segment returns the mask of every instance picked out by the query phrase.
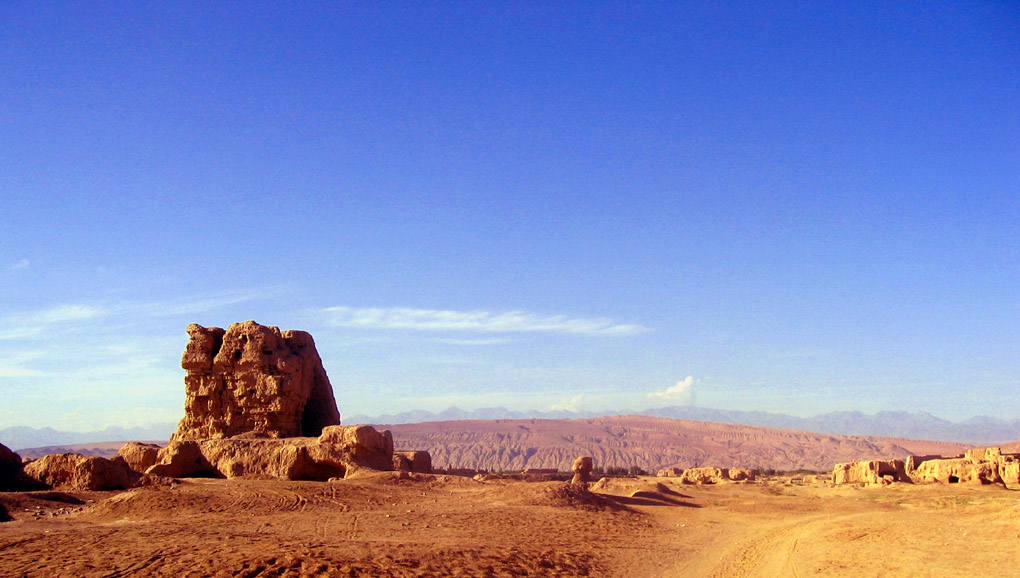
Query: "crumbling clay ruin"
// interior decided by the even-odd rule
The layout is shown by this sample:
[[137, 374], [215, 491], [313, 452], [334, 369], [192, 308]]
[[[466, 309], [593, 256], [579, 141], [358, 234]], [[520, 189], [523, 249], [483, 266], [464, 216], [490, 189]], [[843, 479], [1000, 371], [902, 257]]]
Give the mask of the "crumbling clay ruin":
[[985, 485], [994, 484], [1014, 486], [1020, 483], [1020, 454], [1003, 454], [998, 447], [978, 448], [967, 451], [963, 456], [949, 459], [931, 459], [921, 462], [913, 474], [913, 478], [916, 483], [965, 483]]
[[894, 482], [917, 483], [960, 483], [982, 485], [1003, 485], [1012, 486], [1020, 484], [1020, 454], [1003, 454], [998, 447], [973, 449], [960, 456], [945, 458], [941, 456], [910, 456], [905, 460], [882, 460], [862, 461], [837, 464], [833, 472], [833, 483], [840, 484], [886, 485]]
[[349, 477], [359, 470], [391, 470], [393, 462], [393, 443], [389, 430], [378, 431], [369, 426], [331, 426], [324, 429], [320, 438], [240, 438], [174, 441], [159, 451], [155, 463], [145, 471], [150, 475], [170, 477], [223, 477], [230, 478], [253, 475], [266, 475], [281, 479], [326, 481], [331, 478]]
[[989, 461], [977, 461], [965, 458], [947, 459], [930, 460], [920, 464], [914, 478], [917, 483], [962, 483], [984, 485], [995, 484], [1004, 485], [1003, 480], [999, 474], [997, 464]]
[[340, 418], [331, 386], [310, 334], [302, 331], [281, 331], [276, 327], [263, 326], [253, 321], [232, 324], [227, 330], [191, 324], [186, 328], [190, 339], [180, 364], [187, 372], [185, 414], [171, 440], [176, 441], [223, 438], [251, 432], [263, 433], [271, 437], [318, 437], [326, 426], [339, 425]]
[[40, 489], [46, 487], [60, 488], [75, 491], [126, 489], [138, 482], [140, 476], [134, 472], [120, 459], [109, 460], [101, 457], [69, 453], [50, 454], [39, 459], [23, 463], [20, 457], [5, 446], [0, 445], [0, 491]]
[[832, 475], [834, 484], [851, 484], [882, 485], [894, 482], [910, 482], [906, 472], [903, 460], [871, 460], [841, 463], [835, 465]]
[[158, 455], [161, 448], [159, 445], [136, 442], [127, 442], [119, 451], [115, 461], [120, 461], [130, 469], [137, 472], [146, 472], [148, 468], [156, 464], [158, 460]]
[[[191, 324], [186, 328], [190, 339], [180, 363], [187, 372], [185, 414], [167, 447], [159, 450], [139, 444], [124, 446], [119, 459], [137, 471], [165, 477], [213, 476], [230, 478], [251, 475], [267, 475], [284, 479], [324, 480], [336, 477], [348, 477], [360, 469], [393, 470], [395, 461], [392, 437], [389, 431], [378, 431], [369, 426], [342, 427], [329, 380], [310, 334], [300, 331], [283, 331], [250, 321], [232, 324], [227, 330]], [[414, 472], [431, 471], [431, 460], [422, 451], [403, 456], [402, 469]]]
[[689, 468], [684, 471], [680, 478], [681, 483], [690, 484], [716, 484], [729, 479], [728, 470], [723, 468], [703, 467], [699, 468]]
[[67, 453], [48, 455], [28, 463], [24, 469], [25, 475], [44, 486], [57, 487], [74, 491], [127, 489], [133, 485], [137, 478], [126, 466], [119, 462], [95, 456]]

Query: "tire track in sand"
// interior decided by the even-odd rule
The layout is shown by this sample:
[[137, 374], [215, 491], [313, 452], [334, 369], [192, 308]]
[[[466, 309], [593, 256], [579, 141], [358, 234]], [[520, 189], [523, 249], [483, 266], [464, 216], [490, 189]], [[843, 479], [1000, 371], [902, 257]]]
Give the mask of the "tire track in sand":
[[710, 578], [749, 578], [758, 577], [799, 578], [801, 573], [797, 566], [798, 550], [802, 538], [815, 534], [820, 526], [833, 524], [838, 515], [823, 514], [796, 521], [776, 523], [759, 531], [750, 538], [739, 538], [748, 528], [740, 528], [723, 535], [716, 545], [712, 545], [693, 560], [674, 557], [674, 569], [671, 575], [678, 576], [700, 575]]
[[134, 575], [143, 576], [153, 575], [151, 571], [153, 566], [164, 561], [165, 557], [166, 558], [180, 551], [176, 548], [165, 548], [156, 551], [145, 559], [120, 569], [102, 575], [100, 578], [121, 578]]

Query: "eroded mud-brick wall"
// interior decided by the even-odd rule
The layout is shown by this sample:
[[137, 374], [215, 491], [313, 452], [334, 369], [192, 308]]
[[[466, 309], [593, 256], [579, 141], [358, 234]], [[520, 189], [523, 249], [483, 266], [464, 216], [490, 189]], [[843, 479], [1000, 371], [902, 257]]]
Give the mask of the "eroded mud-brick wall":
[[275, 437], [318, 436], [324, 427], [339, 424], [340, 418], [331, 386], [310, 334], [302, 331], [280, 331], [277, 327], [261, 325], [253, 321], [232, 324], [227, 330], [191, 324], [186, 328], [190, 338], [181, 362], [187, 373], [185, 380], [185, 414], [171, 440], [187, 440], [229, 437], [246, 433], [260, 433]]

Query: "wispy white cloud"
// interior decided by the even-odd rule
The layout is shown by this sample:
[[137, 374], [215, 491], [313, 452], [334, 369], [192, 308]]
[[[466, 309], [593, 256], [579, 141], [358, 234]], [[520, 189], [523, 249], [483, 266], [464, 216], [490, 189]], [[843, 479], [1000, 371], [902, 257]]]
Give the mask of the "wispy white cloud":
[[0, 377], [16, 378], [23, 377], [39, 377], [47, 375], [47, 372], [40, 370], [35, 367], [40, 361], [45, 362], [46, 355], [47, 351], [37, 349], [33, 350], [13, 351], [13, 348], [5, 347], [5, 351], [3, 356], [0, 360]]
[[773, 352], [768, 355], [772, 359], [785, 360], [790, 359], [794, 360], [801, 359], [811, 359], [831, 356], [832, 352], [831, 350], [815, 348], [813, 349], [794, 349], [783, 351]]
[[75, 304], [71, 305], [61, 305], [53, 308], [32, 313], [27, 315], [30, 323], [36, 323], [53, 324], [73, 322], [99, 317], [105, 314], [104, 310], [100, 308], [81, 304]]
[[81, 304], [66, 304], [35, 311], [14, 313], [0, 318], [0, 340], [26, 339], [43, 335], [57, 327], [98, 318], [107, 314], [106, 310], [97, 307]]
[[648, 328], [634, 324], [620, 324], [606, 318], [572, 318], [565, 315], [543, 315], [518, 311], [507, 312], [435, 310], [404, 308], [358, 308], [340, 306], [327, 308], [321, 311], [327, 324], [332, 326], [371, 329], [393, 329], [446, 332], [525, 333], [560, 333], [607, 336], [628, 336], [647, 332]]
[[45, 373], [41, 371], [33, 369], [13, 366], [0, 365], [0, 377], [37, 377], [45, 375]]
[[0, 340], [29, 339], [43, 337], [59, 330], [78, 327], [87, 322], [117, 319], [119, 325], [144, 322], [149, 319], [202, 313], [274, 295], [272, 288], [239, 292], [228, 292], [157, 301], [104, 301], [93, 304], [63, 304], [33, 311], [14, 312], [0, 317]]
[[20, 270], [30, 268], [31, 262], [27, 257], [8, 267], [11, 270]]
[[181, 315], [202, 313], [233, 305], [270, 297], [278, 293], [276, 289], [263, 289], [244, 291], [236, 291], [190, 297], [160, 302], [142, 303], [125, 303], [121, 307], [128, 313], [151, 317]]
[[694, 403], [694, 391], [697, 381], [691, 376], [687, 376], [686, 378], [669, 387], [662, 391], [650, 393], [647, 397], [686, 403]]
[[477, 346], [500, 345], [517, 341], [509, 338], [473, 339], [439, 338], [434, 340], [439, 343], [463, 346]]

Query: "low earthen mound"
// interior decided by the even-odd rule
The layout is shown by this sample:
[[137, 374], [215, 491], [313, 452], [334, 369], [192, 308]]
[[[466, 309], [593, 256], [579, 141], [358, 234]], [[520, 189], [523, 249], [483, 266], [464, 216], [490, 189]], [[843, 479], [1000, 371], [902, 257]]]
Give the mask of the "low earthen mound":
[[131, 487], [134, 481], [127, 467], [119, 463], [100, 457], [75, 454], [52, 454], [26, 464], [24, 469], [25, 475], [34, 480], [47, 486], [74, 491], [117, 490]]
[[174, 478], [195, 477], [221, 477], [218, 471], [204, 455], [198, 441], [171, 441], [167, 446], [158, 451], [156, 463], [146, 470], [147, 475], [162, 476]]
[[229, 437], [250, 432], [261, 432], [273, 437], [319, 436], [324, 427], [340, 424], [340, 418], [332, 388], [310, 334], [302, 331], [281, 331], [277, 327], [263, 326], [253, 321], [233, 324], [226, 330], [192, 324], [186, 328], [190, 339], [180, 363], [187, 370], [185, 414], [171, 440], [179, 441]]
[[730, 481], [755, 481], [759, 475], [759, 470], [746, 468], [730, 468], [728, 473]]
[[553, 482], [547, 487], [541, 488], [540, 492], [527, 502], [532, 505], [572, 508], [594, 512], [606, 510], [620, 510], [624, 508], [606, 497], [589, 491], [584, 484]]
[[393, 442], [391, 433], [387, 430], [378, 430], [368, 425], [352, 426], [337, 426], [325, 427], [318, 439], [319, 455], [326, 456], [336, 456], [335, 452], [340, 452], [343, 456], [341, 460], [356, 466], [378, 470], [388, 470], [392, 468]]
[[589, 486], [589, 491], [616, 496], [628, 496], [636, 492], [656, 492], [665, 491], [674, 492], [664, 484], [656, 482], [651, 482], [637, 478], [617, 478], [603, 477]]
[[428, 452], [420, 451], [404, 451], [400, 452], [394, 452], [393, 459], [393, 466], [394, 470], [428, 474], [432, 473], [431, 457]]
[[4, 445], [0, 444], [0, 490], [13, 490], [19, 488], [22, 484], [22, 470], [23, 466], [21, 457], [16, 453], [12, 451]]
[[690, 496], [681, 493], [669, 485], [664, 483], [649, 481], [643, 478], [612, 478], [604, 477], [589, 486], [590, 491], [605, 497], [618, 507], [623, 508], [634, 506], [681, 506], [690, 507], [695, 505], [685, 500]]

